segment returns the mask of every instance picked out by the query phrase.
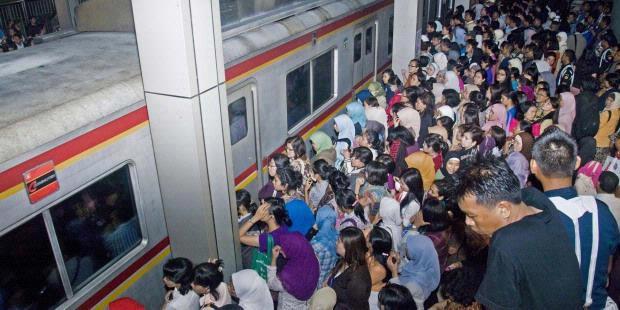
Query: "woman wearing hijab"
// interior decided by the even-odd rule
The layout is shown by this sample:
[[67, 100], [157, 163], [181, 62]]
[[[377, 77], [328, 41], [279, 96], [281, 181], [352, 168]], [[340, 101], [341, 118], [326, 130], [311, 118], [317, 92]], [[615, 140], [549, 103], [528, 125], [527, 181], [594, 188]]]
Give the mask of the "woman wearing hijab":
[[333, 146], [331, 139], [328, 135], [321, 131], [318, 131], [311, 135], [310, 140], [312, 147], [316, 154], [311, 160], [311, 163], [319, 159], [324, 159], [329, 165], [334, 165], [336, 158], [336, 151]]
[[346, 112], [353, 122], [355, 127], [355, 135], [358, 136], [362, 135], [363, 130], [366, 126], [366, 121], [367, 121], [364, 107], [361, 103], [357, 101], [353, 101], [346, 106]]
[[398, 265], [399, 257], [393, 253], [388, 260], [388, 265], [394, 276], [389, 282], [403, 285], [409, 289], [416, 303], [418, 309], [424, 309], [424, 302], [439, 285], [441, 275], [438, 257], [432, 241], [428, 237], [419, 234], [409, 233], [402, 242], [400, 253], [402, 253], [403, 264], [400, 270], [400, 276], [398, 276]]
[[576, 112], [576, 103], [574, 95], [570, 92], [564, 92], [560, 94], [561, 100], [558, 122], [562, 130], [569, 134], [571, 133], [572, 125], [575, 118]]
[[[295, 310], [302, 310], [308, 308], [308, 301], [311, 297], [316, 289], [320, 273], [318, 260], [314, 254], [313, 248], [303, 235], [296, 233], [287, 233], [280, 237], [278, 244], [273, 250], [271, 266], [268, 267], [268, 284], [270, 289], [279, 292], [278, 299], [278, 309]], [[276, 263], [279, 255], [282, 255], [285, 260], [284, 265], [280, 268], [276, 268]]]
[[559, 55], [563, 55], [567, 48], [567, 36], [566, 32], [559, 32], [556, 36], [559, 46]]
[[380, 227], [385, 228], [391, 234], [392, 238], [392, 246], [393, 250], [397, 250], [400, 243], [402, 232], [402, 219], [400, 209], [400, 203], [396, 200], [390, 197], [385, 197], [381, 199], [379, 210], [379, 217], [381, 221]]
[[458, 170], [460, 166], [460, 160], [461, 154], [455, 151], [451, 151], [446, 154], [446, 157], [443, 165], [437, 173], [436, 179], [442, 179], [446, 178], [453, 177]]
[[404, 127], [411, 131], [414, 136], [414, 139], [418, 139], [416, 138], [419, 137], [421, 122], [420, 113], [414, 109], [410, 107], [406, 107], [397, 112], [397, 114], [399, 121], [398, 125]]
[[620, 93], [615, 92], [608, 95], [606, 99], [606, 104], [604, 109], [600, 114], [600, 120], [598, 132], [595, 136], [596, 144], [596, 151], [595, 160], [601, 163], [604, 163], [607, 157], [611, 155], [611, 141], [610, 136], [614, 134], [620, 120]]
[[506, 109], [504, 105], [500, 103], [496, 104], [493, 104], [489, 109], [486, 116], [486, 121], [482, 129], [487, 133], [493, 126], [497, 126], [503, 129], [507, 128], [506, 127]]
[[[384, 128], [380, 131], [376, 131], [383, 135], [383, 137], [387, 137], [388, 123], [388, 119], [387, 115], [384, 110], [380, 105], [375, 97], [370, 97], [364, 101], [364, 105], [365, 113], [367, 121], [367, 127], [370, 127], [372, 123], [378, 124]], [[373, 125], [373, 127], [377, 125]]]
[[434, 180], [435, 174], [434, 164], [433, 160], [431, 156], [425, 153], [420, 151], [421, 152], [416, 152], [410, 155], [405, 158], [408, 168], [416, 168], [421, 173], [423, 181], [423, 186], [425, 191], [429, 190]]
[[514, 138], [513, 143], [513, 152], [519, 152], [524, 155], [524, 156], [528, 162], [532, 159], [532, 150], [534, 143], [534, 137], [530, 133], [526, 132], [521, 132]]
[[369, 92], [376, 98], [380, 106], [385, 109], [387, 106], [387, 100], [385, 92], [380, 82], [371, 82], [368, 87]]
[[232, 280], [231, 295], [234, 295], [239, 298], [239, 305], [245, 310], [273, 310], [274, 308], [272, 298], [266, 282], [260, 277], [256, 271], [249, 269], [245, 269], [232, 274]]
[[340, 167], [344, 161], [344, 157], [342, 151], [347, 149], [351, 150], [353, 147], [353, 143], [355, 140], [355, 127], [353, 122], [350, 117], [345, 114], [341, 114], [334, 118], [334, 128], [338, 135], [336, 145], [335, 143], [336, 157], [335, 166]]
[[527, 180], [530, 174], [529, 162], [521, 152], [515, 151], [510, 153], [506, 159], [507, 163], [519, 180], [520, 186], [521, 188], [525, 188], [527, 185]]
[[459, 78], [453, 70], [447, 70], [445, 76], [445, 89], [452, 89], [458, 92], [461, 92]]
[[336, 251], [336, 244], [338, 237], [338, 232], [335, 227], [337, 216], [336, 211], [330, 207], [321, 207], [316, 214], [316, 228], [318, 231], [311, 241], [312, 248], [319, 261], [320, 273], [317, 289], [318, 288], [322, 287], [329, 274], [334, 267], [338, 260], [338, 255]]

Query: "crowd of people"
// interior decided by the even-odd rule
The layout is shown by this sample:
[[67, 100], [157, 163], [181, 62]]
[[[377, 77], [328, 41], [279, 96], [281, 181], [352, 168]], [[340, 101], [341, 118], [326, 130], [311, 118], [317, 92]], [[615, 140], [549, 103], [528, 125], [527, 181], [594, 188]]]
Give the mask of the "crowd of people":
[[618, 309], [620, 286], [619, 246], [620, 196], [618, 176], [620, 172], [620, 48], [611, 27], [611, 2], [585, 3], [571, 12], [567, 1], [501, 0], [473, 3], [468, 11], [459, 6], [442, 21], [429, 22], [420, 38], [420, 53], [400, 75], [387, 68], [380, 81], [369, 84], [333, 121], [334, 137], [328, 131], [315, 131], [306, 142], [301, 136], [291, 136], [283, 142], [283, 152], [273, 155], [268, 162], [269, 181], [254, 197], [244, 189], [236, 191], [244, 269], [233, 274], [231, 284], [224, 283], [221, 261], [213, 260], [195, 266], [185, 258], [173, 258], [164, 265], [164, 281], [169, 290], [164, 309], [242, 308], [251, 309]]
[[6, 25], [6, 28], [0, 28], [0, 48], [3, 52], [7, 52], [20, 49], [31, 46], [35, 44], [35, 38], [44, 35], [46, 30], [45, 25], [40, 23], [35, 16], [32, 16], [27, 23], [25, 31], [23, 30], [20, 22], [13, 20], [9, 20]]

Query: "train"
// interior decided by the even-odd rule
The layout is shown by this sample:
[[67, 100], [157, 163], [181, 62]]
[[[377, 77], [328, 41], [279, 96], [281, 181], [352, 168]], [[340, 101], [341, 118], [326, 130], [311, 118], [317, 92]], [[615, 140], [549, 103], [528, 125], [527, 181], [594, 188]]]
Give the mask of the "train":
[[[162, 265], [171, 255], [171, 239], [161, 195], [149, 119], [139, 67], [135, 33], [94, 33], [79, 33], [24, 50], [0, 56], [0, 95], [3, 112], [0, 116], [0, 239], [0, 306], [34, 309], [106, 309], [108, 304], [119, 297], [130, 296], [151, 309], [159, 308], [163, 299]], [[317, 2], [303, 11], [270, 19], [244, 27], [229, 29], [222, 34], [235, 189], [245, 188], [253, 194], [266, 182], [267, 162], [271, 155], [282, 150], [282, 142], [292, 134], [307, 138], [319, 128], [332, 133], [332, 118], [343, 111], [355, 94], [390, 66], [393, 48], [394, 0], [335, 0]], [[438, 0], [431, 0], [427, 5], [436, 5]], [[431, 17], [423, 15], [423, 23]]]

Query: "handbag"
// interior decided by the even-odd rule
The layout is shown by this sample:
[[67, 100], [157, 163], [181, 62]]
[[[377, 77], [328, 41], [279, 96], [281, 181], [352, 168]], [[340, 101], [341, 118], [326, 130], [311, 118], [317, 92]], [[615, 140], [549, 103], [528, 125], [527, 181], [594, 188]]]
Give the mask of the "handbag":
[[273, 243], [274, 243], [272, 235], [268, 233], [267, 238], [267, 249], [266, 253], [262, 252], [257, 248], [253, 249], [251, 268], [257, 272], [263, 279], [267, 280], [268, 273], [268, 269], [267, 267], [271, 265], [272, 255]]

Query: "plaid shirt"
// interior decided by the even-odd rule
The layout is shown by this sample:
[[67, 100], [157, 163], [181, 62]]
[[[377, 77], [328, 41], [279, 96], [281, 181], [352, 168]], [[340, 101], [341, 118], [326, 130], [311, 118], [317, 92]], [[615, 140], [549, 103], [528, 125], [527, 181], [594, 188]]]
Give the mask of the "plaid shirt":
[[322, 287], [324, 281], [325, 281], [336, 264], [338, 260], [338, 255], [330, 253], [323, 245], [318, 242], [313, 241], [312, 239], [311, 244], [319, 262], [320, 270], [320, 275], [317, 287], [320, 288]]

